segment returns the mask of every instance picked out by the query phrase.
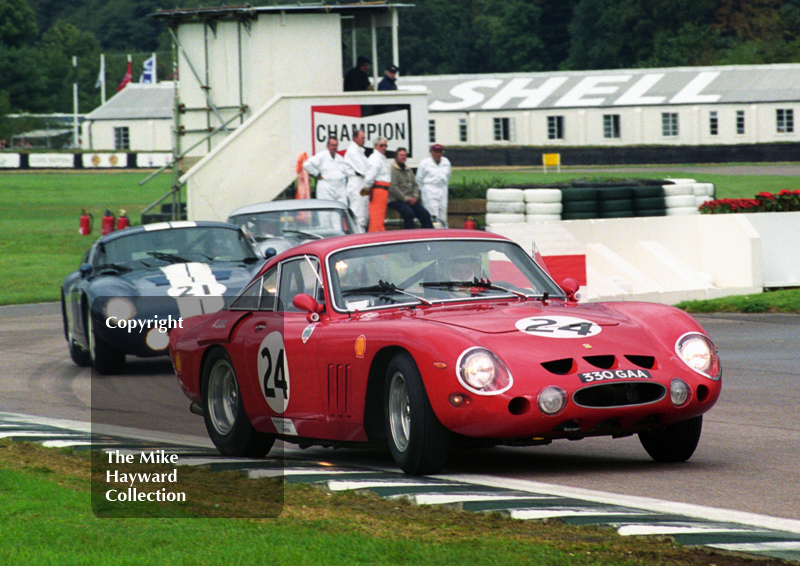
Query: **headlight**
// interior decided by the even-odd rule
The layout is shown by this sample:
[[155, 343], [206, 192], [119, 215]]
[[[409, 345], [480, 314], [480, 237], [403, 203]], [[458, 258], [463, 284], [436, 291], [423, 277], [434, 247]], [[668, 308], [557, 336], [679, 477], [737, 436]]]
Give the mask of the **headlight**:
[[565, 406], [567, 402], [567, 393], [559, 387], [551, 386], [542, 390], [539, 394], [537, 400], [540, 411], [548, 415], [553, 415], [561, 411]]
[[504, 364], [490, 351], [482, 348], [471, 348], [462, 353], [457, 363], [457, 376], [461, 384], [468, 390], [481, 395], [492, 395], [501, 393], [509, 389], [513, 382], [510, 374]]
[[105, 308], [106, 316], [109, 318], [113, 318], [119, 320], [130, 320], [135, 316], [136, 312], [135, 306], [133, 304], [130, 300], [124, 297], [116, 297], [109, 300]]
[[680, 379], [675, 378], [671, 380], [669, 390], [672, 403], [677, 407], [679, 407], [685, 404], [689, 398], [690, 393], [690, 389], [687, 383]]
[[705, 376], [716, 380], [720, 378], [721, 372], [719, 359], [716, 348], [712, 342], [706, 336], [696, 333], [687, 333], [679, 338], [676, 344], [676, 351], [682, 360], [693, 370]]

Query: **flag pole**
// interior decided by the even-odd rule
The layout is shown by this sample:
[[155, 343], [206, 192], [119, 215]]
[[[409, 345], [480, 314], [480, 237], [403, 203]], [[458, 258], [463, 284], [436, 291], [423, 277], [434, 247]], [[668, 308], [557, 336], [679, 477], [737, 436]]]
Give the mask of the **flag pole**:
[[152, 82], [154, 85], [157, 84], [157, 62], [156, 53], [154, 52], [152, 53], [153, 67], [153, 80]]
[[79, 136], [78, 113], [78, 94], [77, 71], [77, 56], [73, 56], [74, 80], [73, 85], [73, 145], [76, 150], [79, 146]]

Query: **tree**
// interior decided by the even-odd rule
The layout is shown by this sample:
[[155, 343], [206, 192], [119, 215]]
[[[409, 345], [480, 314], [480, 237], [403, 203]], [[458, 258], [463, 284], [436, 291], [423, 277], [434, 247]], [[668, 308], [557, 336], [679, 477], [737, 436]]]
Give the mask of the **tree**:
[[[100, 100], [94, 88], [98, 70], [100, 48], [97, 40], [91, 32], [83, 31], [63, 20], [57, 20], [49, 30], [43, 35], [41, 44], [45, 59], [45, 68], [50, 90], [54, 99], [54, 110], [62, 112], [72, 111], [73, 105], [73, 82], [79, 83], [79, 103], [84, 110], [95, 108]], [[78, 57], [80, 65], [76, 70], [73, 64], [73, 57]]]
[[26, 0], [0, 0], [0, 44], [10, 48], [19, 48], [34, 40], [38, 34], [38, 30], [36, 24], [35, 14]]

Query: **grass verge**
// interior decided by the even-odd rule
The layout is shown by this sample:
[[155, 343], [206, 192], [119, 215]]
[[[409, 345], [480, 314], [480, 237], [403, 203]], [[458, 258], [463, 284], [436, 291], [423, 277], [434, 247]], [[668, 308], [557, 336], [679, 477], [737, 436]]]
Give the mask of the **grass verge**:
[[[202, 506], [186, 512], [190, 518], [132, 519], [99, 519], [92, 513], [90, 502], [90, 459], [88, 453], [44, 448], [37, 444], [0, 441], [0, 489], [4, 502], [0, 515], [0, 556], [5, 566], [90, 565], [299, 564], [495, 564], [663, 566], [692, 565], [740, 566], [753, 564], [753, 557], [678, 546], [666, 538], [624, 538], [607, 528], [570, 526], [557, 522], [516, 521], [496, 514], [476, 514], [439, 507], [415, 506], [403, 501], [387, 501], [370, 494], [342, 493], [333, 494], [308, 485], [284, 485], [284, 512], [275, 519], [211, 519]], [[248, 505], [247, 494], [241, 493], [240, 479], [198, 468], [193, 480], [216, 490], [232, 489], [237, 504]], [[761, 566], [788, 564], [778, 559], [757, 560]], [[269, 480], [246, 480], [255, 483]]]
[[685, 301], [675, 305], [691, 313], [710, 313], [714, 312], [741, 313], [787, 313], [800, 314], [800, 289], [781, 289], [758, 294], [726, 297], [707, 300]]

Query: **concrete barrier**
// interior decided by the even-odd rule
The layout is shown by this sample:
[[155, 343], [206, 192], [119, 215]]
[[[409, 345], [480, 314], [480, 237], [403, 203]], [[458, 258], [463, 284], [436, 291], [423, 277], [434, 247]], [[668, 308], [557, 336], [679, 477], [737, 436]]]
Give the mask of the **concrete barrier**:
[[[643, 300], [671, 304], [690, 299], [702, 299], [761, 292], [763, 288], [762, 251], [761, 237], [744, 214], [731, 214], [578, 220], [555, 222], [495, 225], [489, 230], [505, 235], [529, 250], [535, 242], [547, 262], [548, 256], [571, 256], [576, 275], [581, 261], [585, 262], [586, 285], [582, 290], [583, 300]], [[570, 273], [558, 273], [559, 278]]]

